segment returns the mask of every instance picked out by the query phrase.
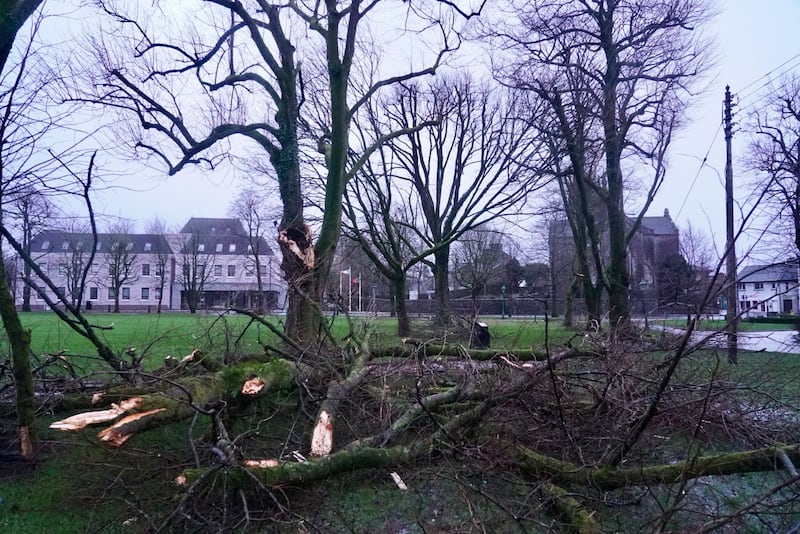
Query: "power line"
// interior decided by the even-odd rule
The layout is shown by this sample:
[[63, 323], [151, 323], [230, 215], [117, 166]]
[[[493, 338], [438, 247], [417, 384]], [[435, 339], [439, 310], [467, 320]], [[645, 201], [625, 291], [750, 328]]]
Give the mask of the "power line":
[[739, 90], [740, 92], [744, 91], [757, 83], [762, 79], [768, 77], [773, 73], [784, 66], [796, 59], [800, 58], [800, 52], [799, 52], [786, 61], [755, 80], [746, 85]]
[[712, 149], [717, 139], [722, 127], [722, 122], [720, 122], [711, 142], [691, 183], [689, 188], [686, 193], [682, 203], [675, 218], [678, 219], [687, 202], [692, 190], [695, 185], [700, 173], [705, 165]]

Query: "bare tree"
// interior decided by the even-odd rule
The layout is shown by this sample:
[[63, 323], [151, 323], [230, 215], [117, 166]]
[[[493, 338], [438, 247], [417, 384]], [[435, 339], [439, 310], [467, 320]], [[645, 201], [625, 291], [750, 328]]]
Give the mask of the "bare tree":
[[[398, 175], [412, 199], [410, 220], [420, 221], [413, 228], [426, 250], [425, 255], [432, 255], [438, 305], [438, 320], [444, 323], [449, 322], [449, 288], [450, 244], [465, 232], [511, 212], [518, 213], [529, 193], [541, 186], [534, 161], [538, 156], [538, 142], [527, 124], [517, 119], [519, 110], [513, 96], [485, 85], [479, 85], [467, 77], [441, 79], [425, 87], [411, 84], [404, 86], [384, 111], [390, 120], [400, 128], [416, 130], [389, 142], [392, 152], [402, 170]], [[421, 129], [417, 127], [426, 120], [434, 124]]]
[[492, 279], [503, 278], [502, 274], [505, 268], [506, 258], [502, 251], [502, 238], [497, 232], [485, 226], [474, 228], [462, 234], [454, 246], [453, 257], [454, 280], [463, 287], [470, 290], [470, 295], [472, 302], [473, 314], [477, 315], [479, 311], [478, 299], [483, 295]]
[[248, 256], [252, 263], [248, 268], [253, 270], [257, 286], [257, 302], [256, 311], [260, 314], [264, 313], [266, 304], [264, 297], [264, 278], [266, 267], [262, 263], [264, 255], [271, 252], [264, 238], [270, 218], [266, 208], [267, 206], [266, 198], [253, 188], [247, 188], [242, 190], [234, 200], [230, 210], [232, 216], [242, 221], [245, 229], [248, 246]]
[[[12, 224], [17, 227], [21, 243], [25, 251], [30, 255], [31, 251], [30, 247], [33, 236], [50, 222], [54, 212], [54, 207], [50, 199], [39, 190], [31, 187], [18, 192], [5, 210], [7, 218], [7, 224]], [[21, 311], [26, 312], [31, 311], [30, 303], [31, 295], [31, 288], [27, 285], [22, 286], [22, 296]], [[30, 268], [23, 262], [21, 275], [26, 279], [30, 278]]]
[[154, 245], [155, 249], [153, 250], [155, 262], [156, 296], [157, 300], [156, 313], [161, 314], [164, 296], [164, 292], [167, 282], [170, 278], [170, 267], [173, 260], [173, 254], [166, 239], [167, 233], [166, 225], [163, 220], [156, 218], [151, 221], [147, 224], [146, 232], [154, 236], [158, 236], [161, 238], [154, 241]]
[[194, 231], [186, 234], [178, 234], [176, 241], [177, 257], [176, 274], [177, 282], [181, 285], [183, 292], [183, 300], [192, 314], [196, 313], [202, 304], [203, 294], [205, 286], [212, 274], [213, 256], [206, 249], [205, 236], [198, 232]]
[[[365, 29], [384, 2], [326, 0], [312, 5], [298, 2], [279, 5], [260, 0], [250, 3], [210, 0], [188, 18], [177, 6], [163, 12], [172, 31], [184, 20], [206, 19], [205, 33], [181, 36], [175, 31], [161, 33], [138, 21], [136, 15], [102, 1], [104, 10], [116, 19], [127, 41], [110, 48], [107, 41], [96, 40], [96, 48], [104, 68], [90, 83], [97, 91], [83, 98], [118, 110], [141, 126], [134, 150], [156, 156], [173, 175], [189, 165], [204, 163], [213, 167], [225, 157], [234, 138], [244, 138], [268, 156], [277, 178], [283, 209], [278, 238], [283, 257], [282, 268], [289, 287], [286, 330], [294, 339], [308, 341], [316, 337], [320, 321], [320, 303], [340, 232], [344, 186], [384, 138], [374, 140], [353, 164], [348, 164], [350, 121], [357, 110], [385, 87], [433, 72], [449, 48], [449, 23], [444, 18], [432, 20], [423, 9], [409, 6], [407, 16], [430, 24], [430, 47], [442, 50], [433, 53], [429, 63], [416, 70], [372, 81], [356, 95], [351, 73], [364, 54], [368, 60], [371, 50], [362, 50]], [[300, 165], [300, 137], [303, 129], [318, 140], [318, 164], [324, 164], [324, 207], [316, 241], [306, 220]], [[319, 97], [326, 102], [324, 117], [315, 131], [310, 131], [311, 123], [300, 116], [305, 101], [298, 50], [324, 56], [325, 88]], [[449, 12], [453, 2], [429, 2]], [[304, 25], [308, 32], [294, 30]]]
[[122, 294], [125, 285], [134, 282], [138, 279], [138, 274], [135, 268], [139, 255], [134, 251], [134, 243], [132, 239], [132, 224], [128, 221], [120, 221], [109, 228], [107, 240], [103, 245], [107, 248], [104, 255], [109, 276], [108, 288], [114, 299], [113, 313], [120, 313], [120, 298], [126, 298]]
[[[627, 0], [599, 0], [590, 2], [517, 2], [516, 20], [508, 20], [501, 32], [493, 31], [509, 52], [500, 75], [510, 84], [547, 95], [545, 99], [558, 115], [558, 99], [568, 116], [582, 117], [584, 129], [573, 132], [587, 136], [602, 157], [597, 157], [598, 180], [591, 172], [575, 178], [600, 199], [609, 237], [608, 263], [600, 273], [608, 293], [612, 328], [627, 327], [630, 315], [628, 295], [630, 276], [627, 260], [627, 247], [664, 179], [666, 154], [674, 132], [682, 123], [692, 85], [708, 66], [711, 48], [699, 29], [710, 17], [709, 3], [702, 0], [637, 1]], [[631, 199], [625, 192], [633, 189], [640, 191], [641, 200], [636, 214], [630, 220], [624, 211]]]
[[800, 93], [800, 76], [792, 75], [782, 79], [772, 89], [754, 114], [756, 133], [750, 144], [749, 153], [750, 164], [763, 175], [763, 180], [755, 186], [761, 191], [765, 191], [763, 202], [770, 213], [770, 221], [768, 225], [778, 229], [776, 233], [791, 236], [798, 254], [800, 251]]
[[60, 234], [61, 242], [57, 244], [53, 243], [54, 248], [58, 253], [57, 275], [65, 277], [65, 284], [63, 291], [63, 296], [68, 299], [76, 309], [80, 309], [83, 301], [88, 273], [95, 265], [93, 259], [97, 250], [98, 237], [89, 231], [85, 222], [78, 219], [70, 219], [65, 225], [67, 230]]

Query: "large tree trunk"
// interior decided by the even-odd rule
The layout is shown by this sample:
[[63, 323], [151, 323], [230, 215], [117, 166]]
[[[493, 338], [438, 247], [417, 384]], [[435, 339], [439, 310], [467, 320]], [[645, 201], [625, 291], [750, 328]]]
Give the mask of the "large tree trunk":
[[406, 296], [406, 280], [405, 275], [392, 280], [392, 294], [394, 297], [392, 304], [392, 314], [396, 316], [398, 321], [398, 327], [397, 334], [401, 337], [407, 337], [411, 335], [410, 320], [408, 314]]
[[628, 265], [628, 259], [626, 241], [626, 217], [621, 206], [609, 208], [609, 233], [610, 249], [609, 266], [607, 271], [609, 302], [609, 317], [611, 329], [615, 331], [625, 330], [629, 326], [630, 318], [629, 287], [630, 275]]
[[18, 425], [20, 453], [25, 460], [32, 460], [35, 455], [35, 447], [36, 439], [34, 431], [35, 403], [33, 378], [30, 363], [30, 331], [23, 328], [16, 310], [13, 295], [8, 284], [2, 255], [0, 252], [0, 313], [11, 347], [16, 394], [16, 406]]
[[434, 268], [434, 276], [435, 290], [437, 302], [436, 323], [439, 325], [448, 325], [451, 319], [450, 312], [449, 283], [449, 264], [450, 250], [448, 245], [437, 250], [434, 254], [435, 263]]

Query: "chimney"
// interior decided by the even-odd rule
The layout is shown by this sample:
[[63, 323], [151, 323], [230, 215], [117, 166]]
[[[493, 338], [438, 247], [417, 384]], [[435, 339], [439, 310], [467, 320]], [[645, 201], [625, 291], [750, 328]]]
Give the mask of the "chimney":
[[668, 208], [665, 208], [664, 211], [664, 217], [671, 222], [672, 221]]

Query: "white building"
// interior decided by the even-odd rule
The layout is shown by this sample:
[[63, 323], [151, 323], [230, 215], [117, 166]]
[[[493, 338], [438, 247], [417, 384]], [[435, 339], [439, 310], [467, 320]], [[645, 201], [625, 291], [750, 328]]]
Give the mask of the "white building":
[[[272, 250], [263, 238], [250, 238], [239, 219], [218, 219], [192, 218], [178, 234], [98, 234], [96, 241], [92, 234], [67, 232], [60, 230], [44, 230], [31, 241], [31, 253], [41, 271], [65, 297], [73, 301], [80, 299], [86, 309], [111, 311], [115, 303], [115, 294], [118, 288], [120, 310], [155, 311], [160, 302], [162, 310], [188, 309], [187, 297], [194, 293], [198, 309], [222, 309], [232, 306], [243, 308], [273, 310], [284, 306], [286, 291], [279, 264]], [[47, 309], [46, 300], [34, 288], [30, 301], [32, 309]], [[33, 272], [30, 282], [51, 296], [55, 293]], [[19, 287], [16, 292], [17, 305], [22, 305], [23, 291]], [[82, 292], [80, 281], [85, 271], [86, 277]], [[260, 265], [260, 277], [255, 266]]]
[[739, 313], [743, 316], [755, 317], [782, 314], [786, 315], [797, 314], [800, 307], [800, 295], [798, 291], [798, 261], [788, 261], [769, 265], [758, 265], [746, 267], [739, 273], [737, 288], [739, 307]]

